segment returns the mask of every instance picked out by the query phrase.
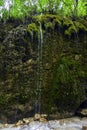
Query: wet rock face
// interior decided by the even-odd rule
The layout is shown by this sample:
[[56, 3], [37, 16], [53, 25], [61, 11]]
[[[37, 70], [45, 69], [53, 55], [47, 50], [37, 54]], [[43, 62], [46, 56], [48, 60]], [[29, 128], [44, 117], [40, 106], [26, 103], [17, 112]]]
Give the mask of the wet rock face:
[[87, 117], [87, 100], [86, 100], [82, 102], [76, 110], [75, 114], [76, 116]]
[[[59, 16], [49, 15], [42, 15], [42, 19], [37, 17], [32, 20], [30, 19], [28, 23], [24, 24], [20, 24], [18, 20], [8, 24], [4, 24], [0, 29], [0, 112], [1, 110], [0, 119], [3, 123], [4, 122], [12, 123], [26, 117], [30, 117], [34, 115], [37, 107], [38, 109], [37, 96], [41, 90], [37, 91], [37, 87], [40, 82], [42, 82], [41, 88], [42, 90], [41, 97], [41, 113], [45, 113], [52, 114], [50, 117], [57, 119], [66, 117], [70, 113], [64, 111], [72, 110], [74, 111], [77, 105], [84, 97], [84, 92], [83, 87], [87, 86], [86, 78], [87, 62], [86, 53], [87, 55], [87, 39], [86, 28], [81, 24], [77, 26], [78, 22], [69, 20], [64, 18], [62, 20]], [[38, 46], [38, 42], [41, 40], [40, 35], [40, 26], [38, 21], [42, 23], [43, 42], [42, 59], [42, 63], [38, 63], [38, 59], [40, 59], [38, 50], [39, 50]], [[42, 71], [40, 73], [39, 66], [40, 66]], [[84, 33], [80, 33], [82, 28]], [[76, 36], [77, 29], [79, 31]], [[82, 111], [83, 114], [87, 111]], [[32, 21], [31, 23], [30, 25], [30, 21]], [[40, 119], [43, 120], [43, 118]]]

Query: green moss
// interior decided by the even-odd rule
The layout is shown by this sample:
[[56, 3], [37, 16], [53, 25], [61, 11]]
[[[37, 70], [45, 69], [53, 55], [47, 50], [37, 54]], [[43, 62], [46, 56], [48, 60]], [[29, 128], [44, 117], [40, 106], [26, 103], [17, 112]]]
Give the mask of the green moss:
[[87, 20], [83, 19], [80, 19], [79, 22], [82, 23], [87, 29]]
[[37, 37], [40, 31], [40, 26], [39, 26], [34, 23], [32, 23], [28, 25], [27, 30], [29, 33], [32, 39], [33, 40], [35, 36]]
[[43, 23], [47, 20], [46, 15], [37, 15], [39, 16], [34, 16], [33, 19], [36, 23], [40, 23], [39, 22]]
[[64, 18], [63, 21], [63, 26], [67, 26], [67, 27], [73, 24], [73, 21], [72, 20], [68, 18]]
[[33, 31], [34, 32], [38, 32], [38, 26], [34, 23], [30, 24], [29, 24], [27, 29], [29, 33], [30, 32]]
[[66, 25], [68, 27], [65, 31], [65, 35], [70, 35], [74, 33], [78, 33], [80, 31], [85, 31], [86, 32], [87, 31], [87, 27], [83, 24], [78, 21], [74, 21], [70, 22], [71, 21], [67, 22], [69, 21], [65, 22], [64, 21], [64, 25]]
[[53, 31], [54, 27], [54, 24], [51, 22], [49, 22], [45, 24], [45, 28], [48, 29], [52, 29]]
[[65, 31], [65, 35], [71, 35], [73, 33], [77, 33], [78, 31], [78, 30], [74, 24], [73, 24], [66, 30]]
[[79, 70], [80, 72], [83, 71], [80, 64], [80, 61], [75, 60], [73, 56], [74, 55], [72, 55], [68, 56], [67, 57], [65, 56], [61, 57], [60, 61], [58, 62], [58, 66], [55, 66], [53, 73], [53, 78], [52, 82], [53, 80], [52, 89], [53, 93], [55, 93], [54, 96], [52, 96], [55, 100], [56, 98], [58, 108], [60, 105], [62, 109], [63, 108], [64, 110], [63, 106], [66, 104], [67, 104], [66, 106], [67, 108], [69, 103], [70, 103], [70, 106], [69, 107], [74, 108], [77, 103], [84, 98], [84, 91], [83, 87], [80, 86], [79, 74]]
[[40, 22], [46, 24], [48, 22], [52, 22], [53, 24], [57, 23], [55, 24], [61, 25], [62, 17], [57, 15], [47, 14], [45, 15], [40, 15], [36, 16], [33, 18], [35, 22], [39, 23]]
[[[56, 15], [48, 14], [45, 15], [40, 15], [36, 16], [33, 18], [35, 23], [40, 23], [41, 22], [45, 27], [45, 29], [55, 29], [55, 25], [58, 25], [56, 26], [61, 27], [62, 26], [65, 30], [65, 35], [73, 35], [71, 34], [76, 33], [80, 31], [80, 30], [85, 31], [87, 31], [87, 27], [82, 23], [81, 22], [81, 21], [76, 20], [78, 21], [74, 21], [70, 18], [68, 18], [64, 17], [64, 18], [60, 16]], [[34, 29], [35, 31], [35, 28]]]
[[76, 21], [75, 20], [74, 24], [76, 27], [77, 28], [79, 29], [77, 30], [87, 31], [87, 27], [81, 23]]
[[62, 21], [61, 17], [59, 17], [57, 16], [54, 20], [55, 24], [56, 24], [60, 26], [62, 26]]

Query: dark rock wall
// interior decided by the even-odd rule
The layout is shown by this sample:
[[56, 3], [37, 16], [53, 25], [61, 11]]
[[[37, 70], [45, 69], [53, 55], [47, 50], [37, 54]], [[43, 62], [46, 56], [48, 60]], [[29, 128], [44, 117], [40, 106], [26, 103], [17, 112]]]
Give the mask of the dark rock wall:
[[[44, 15], [42, 16], [36, 16], [32, 19], [32, 23], [24, 23], [21, 21], [17, 24], [16, 20], [8, 21], [4, 24], [2, 21], [0, 24], [0, 112], [1, 110], [0, 118], [3, 120], [11, 121], [12, 118], [14, 122], [15, 121], [24, 117], [33, 116], [37, 108], [39, 109], [35, 104], [38, 99], [39, 94], [41, 90], [40, 104], [41, 110], [40, 108], [41, 113], [55, 114], [59, 112], [66, 111], [74, 111], [77, 107], [80, 102], [87, 98], [87, 54], [87, 21], [80, 19], [73, 21], [71, 19], [61, 18], [60, 16], [50, 15]], [[42, 26], [43, 35], [42, 56], [41, 63], [38, 62], [38, 43], [40, 40], [41, 33], [40, 30], [40, 22]], [[41, 87], [37, 85], [41, 83]], [[4, 119], [2, 119], [3, 115], [5, 116]], [[39, 87], [40, 91], [36, 89]], [[37, 70], [40, 68], [42, 70]]]

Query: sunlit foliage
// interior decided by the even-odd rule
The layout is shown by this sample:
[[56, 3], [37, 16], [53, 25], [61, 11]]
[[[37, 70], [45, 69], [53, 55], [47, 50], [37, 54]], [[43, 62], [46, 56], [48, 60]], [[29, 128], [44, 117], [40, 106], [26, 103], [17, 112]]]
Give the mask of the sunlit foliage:
[[87, 14], [87, 1], [85, 0], [36, 0], [38, 1], [34, 0], [0, 0], [0, 17], [3, 18], [15, 17], [16, 18], [20, 17], [21, 18], [25, 16], [31, 15], [32, 14], [47, 13], [51, 13], [58, 14], [66, 16], [86, 16]]

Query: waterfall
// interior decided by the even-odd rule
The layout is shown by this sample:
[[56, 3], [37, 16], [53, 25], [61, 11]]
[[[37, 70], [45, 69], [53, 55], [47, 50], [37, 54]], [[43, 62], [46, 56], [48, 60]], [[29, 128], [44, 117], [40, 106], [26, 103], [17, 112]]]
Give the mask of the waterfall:
[[37, 82], [36, 95], [35, 108], [35, 113], [40, 113], [41, 109], [41, 95], [42, 81], [42, 69], [43, 71], [42, 62], [42, 55], [43, 41], [43, 36], [42, 25], [40, 21], [39, 25], [40, 23], [40, 29], [38, 35], [38, 60], [37, 73]]

